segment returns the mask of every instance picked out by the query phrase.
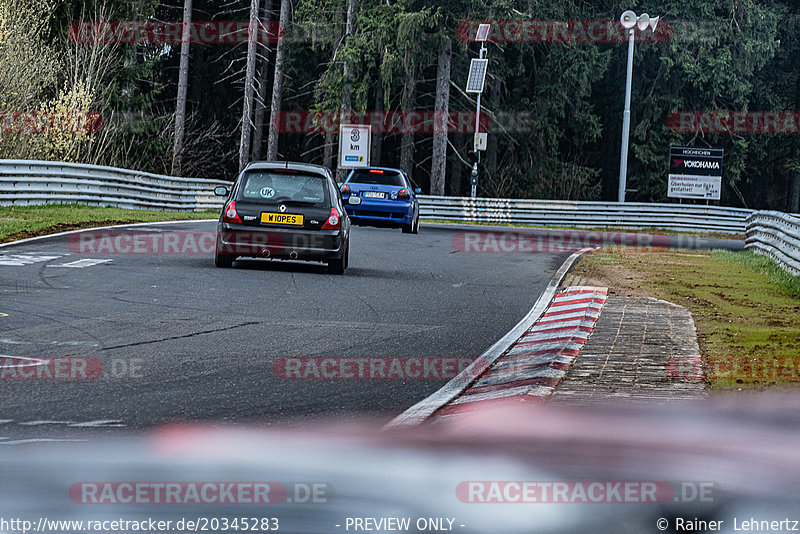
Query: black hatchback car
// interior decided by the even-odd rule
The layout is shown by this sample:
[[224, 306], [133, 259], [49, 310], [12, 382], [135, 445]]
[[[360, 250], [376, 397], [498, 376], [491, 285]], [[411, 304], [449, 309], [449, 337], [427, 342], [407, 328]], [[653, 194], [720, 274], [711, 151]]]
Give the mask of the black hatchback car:
[[215, 187], [215, 194], [227, 197], [218, 223], [215, 262], [216, 267], [229, 267], [238, 256], [326, 262], [331, 274], [343, 274], [348, 265], [350, 222], [343, 206], [342, 198], [331, 172], [325, 167], [311, 164], [287, 162], [251, 162], [238, 176], [230, 191], [224, 186]]

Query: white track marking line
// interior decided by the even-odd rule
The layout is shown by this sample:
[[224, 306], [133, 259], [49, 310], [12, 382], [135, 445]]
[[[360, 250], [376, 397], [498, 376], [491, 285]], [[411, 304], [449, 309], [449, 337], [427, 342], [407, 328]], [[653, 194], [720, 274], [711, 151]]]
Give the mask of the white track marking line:
[[34, 421], [17, 423], [21, 426], [38, 426], [47, 425], [66, 424], [70, 424], [74, 421], [68, 421], [46, 420], [38, 420]]
[[113, 261], [112, 259], [99, 259], [87, 258], [63, 264], [49, 265], [49, 267], [77, 268], [84, 268], [102, 264], [109, 263]]
[[126, 426], [122, 421], [118, 420], [96, 420], [98, 421], [93, 421], [77, 423], [72, 423], [67, 426], [71, 427], [92, 428], [115, 427], [122, 427]]
[[63, 257], [59, 255], [55, 256], [29, 255], [28, 254], [7, 254], [3, 255], [0, 255], [0, 266], [22, 266], [54, 260]]
[[28, 438], [30, 439], [25, 439], [10, 441], [0, 441], [0, 446], [20, 445], [24, 444], [37, 443], [60, 442], [87, 442], [87, 439], [77, 439], [55, 438]]
[[86, 341], [50, 341], [42, 340], [28, 341], [5, 338], [0, 338], [0, 344], [25, 345], [45, 345], [68, 346], [85, 346], [96, 347], [100, 346], [99, 343]]

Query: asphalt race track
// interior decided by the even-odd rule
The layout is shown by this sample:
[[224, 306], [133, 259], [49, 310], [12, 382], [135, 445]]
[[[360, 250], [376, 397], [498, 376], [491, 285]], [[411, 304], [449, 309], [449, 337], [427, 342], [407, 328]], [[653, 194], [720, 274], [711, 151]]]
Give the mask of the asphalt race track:
[[[350, 267], [344, 276], [327, 275], [323, 264], [253, 260], [237, 262], [233, 269], [216, 269], [210, 254], [132, 254], [76, 253], [63, 236], [0, 249], [0, 332], [0, 353], [6, 362], [32, 361], [7, 358], [77, 358], [102, 363], [102, 373], [95, 379], [16, 379], [7, 375], [0, 379], [0, 441], [67, 438], [98, 427], [111, 434], [118, 428], [136, 429], [171, 421], [266, 422], [301, 421], [306, 417], [346, 417], [370, 414], [387, 421], [440, 387], [445, 379], [282, 379], [273, 374], [274, 361], [292, 357], [423, 357], [475, 359], [524, 316], [568, 254], [463, 254], [452, 249], [454, 230], [423, 227], [419, 235], [403, 235], [399, 230], [353, 227]], [[115, 232], [155, 233], [214, 232], [214, 222], [196, 222], [119, 228]], [[71, 363], [68, 359], [58, 371], [68, 377]]]

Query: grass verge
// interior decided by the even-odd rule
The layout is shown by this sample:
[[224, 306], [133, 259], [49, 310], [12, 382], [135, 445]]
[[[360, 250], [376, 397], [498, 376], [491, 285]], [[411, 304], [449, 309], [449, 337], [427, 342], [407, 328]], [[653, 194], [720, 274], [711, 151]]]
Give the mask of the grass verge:
[[655, 297], [685, 306], [692, 312], [704, 361], [704, 371], [712, 389], [758, 389], [800, 386], [800, 277], [789, 275], [768, 258], [749, 252], [727, 252], [668, 251], [656, 254], [644, 254], [631, 249], [624, 249], [613, 252], [601, 251], [584, 256], [571, 274], [586, 284], [608, 286], [611, 294]]
[[75, 229], [118, 224], [126, 224], [138, 222], [151, 222], [190, 219], [216, 219], [219, 215], [219, 211], [193, 212], [180, 212], [135, 210], [118, 208], [89, 206], [74, 204], [61, 204], [57, 205], [0, 207], [0, 243]]

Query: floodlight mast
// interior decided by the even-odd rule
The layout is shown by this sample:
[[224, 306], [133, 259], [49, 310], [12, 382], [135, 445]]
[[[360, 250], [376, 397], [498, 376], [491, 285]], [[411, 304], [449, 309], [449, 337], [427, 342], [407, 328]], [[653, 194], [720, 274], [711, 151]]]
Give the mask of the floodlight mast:
[[628, 10], [623, 13], [620, 19], [621, 26], [628, 32], [628, 53], [626, 75], [626, 87], [623, 120], [622, 145], [620, 159], [620, 168], [618, 188], [618, 202], [624, 203], [627, 189], [627, 170], [629, 143], [631, 94], [634, 49], [635, 27], [644, 32], [649, 26], [654, 33], [660, 17], [651, 18], [647, 13], [637, 16], [635, 12]]

